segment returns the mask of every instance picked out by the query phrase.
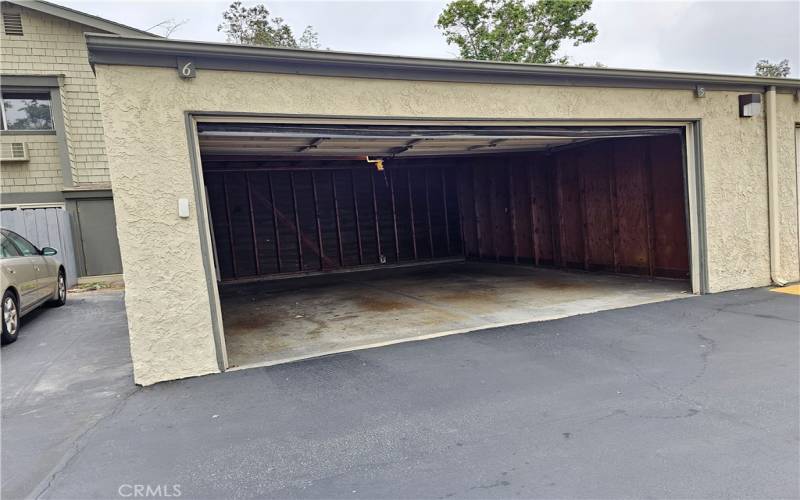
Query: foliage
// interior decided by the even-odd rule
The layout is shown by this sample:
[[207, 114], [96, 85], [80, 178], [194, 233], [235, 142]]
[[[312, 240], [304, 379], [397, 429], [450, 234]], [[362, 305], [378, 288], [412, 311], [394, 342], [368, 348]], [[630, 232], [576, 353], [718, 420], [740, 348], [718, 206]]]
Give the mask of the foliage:
[[791, 72], [788, 59], [784, 59], [776, 63], [771, 63], [766, 59], [761, 59], [756, 63], [755, 70], [755, 76], [785, 78], [789, 76]]
[[299, 40], [295, 38], [291, 28], [281, 17], [270, 17], [270, 12], [262, 3], [249, 8], [243, 6], [240, 0], [236, 0], [223, 14], [223, 23], [218, 26], [217, 30], [225, 33], [228, 42], [255, 45], [262, 45], [275, 47], [308, 48], [319, 49], [318, 35], [311, 26], [307, 26]]
[[8, 121], [7, 125], [9, 130], [46, 130], [52, 128], [52, 120], [49, 102], [41, 103], [36, 98], [21, 101], [22, 105], [16, 110], [11, 100], [5, 100], [3, 104], [6, 111]]
[[320, 49], [319, 37], [317, 32], [313, 30], [312, 26], [306, 26], [302, 34], [298, 40], [298, 45], [300, 48], [313, 49]]
[[[609, 67], [601, 62], [597, 61], [588, 67], [601, 68], [605, 68]], [[560, 64], [569, 65], [570, 63], [569, 58], [562, 58], [557, 62]], [[582, 62], [571, 64], [577, 67], [585, 67], [588, 65]]]
[[568, 57], [556, 58], [556, 54], [564, 40], [571, 40], [574, 46], [591, 42], [597, 37], [598, 31], [594, 23], [578, 20], [591, 8], [592, 0], [538, 0], [534, 2], [523, 0], [455, 0], [448, 4], [440, 15], [436, 27], [443, 32], [448, 43], [458, 46], [461, 58], [513, 62], [542, 63], [567, 62]]
[[168, 38], [189, 21], [188, 19], [184, 19], [178, 22], [175, 18], [169, 18], [162, 21], [147, 29], [146, 31], [151, 31], [155, 29], [161, 29], [164, 37]]

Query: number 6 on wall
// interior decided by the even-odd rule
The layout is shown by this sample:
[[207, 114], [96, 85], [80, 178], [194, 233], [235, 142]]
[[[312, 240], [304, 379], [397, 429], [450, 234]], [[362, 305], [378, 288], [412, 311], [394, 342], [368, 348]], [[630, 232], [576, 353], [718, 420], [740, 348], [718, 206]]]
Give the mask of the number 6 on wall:
[[177, 58], [177, 64], [178, 72], [179, 76], [183, 79], [188, 79], [196, 77], [196, 70], [195, 65], [193, 60], [184, 58]]

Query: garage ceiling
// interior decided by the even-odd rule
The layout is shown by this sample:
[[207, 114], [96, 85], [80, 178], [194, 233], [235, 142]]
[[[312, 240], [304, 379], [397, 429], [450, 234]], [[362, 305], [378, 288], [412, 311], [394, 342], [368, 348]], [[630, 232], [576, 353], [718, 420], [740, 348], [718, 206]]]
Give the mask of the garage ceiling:
[[410, 157], [427, 157], [536, 151], [548, 150], [598, 138], [648, 136], [678, 133], [676, 128], [585, 127], [581, 128], [503, 127], [474, 127], [342, 126], [303, 126], [280, 124], [252, 124], [202, 123], [198, 125], [199, 145], [204, 155], [217, 156], [301, 157], [340, 158], [366, 156], [401, 158]]

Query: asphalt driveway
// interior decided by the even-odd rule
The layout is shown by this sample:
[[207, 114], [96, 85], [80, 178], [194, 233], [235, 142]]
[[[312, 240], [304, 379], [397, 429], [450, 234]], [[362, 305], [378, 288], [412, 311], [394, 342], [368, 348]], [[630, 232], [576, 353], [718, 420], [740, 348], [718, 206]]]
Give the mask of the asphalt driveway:
[[66, 308], [46, 311], [26, 324], [18, 342], [2, 350], [3, 428], [3, 498], [33, 494], [51, 498], [131, 497], [137, 486], [186, 498], [301, 497], [435, 497], [502, 498], [511, 497], [586, 498], [649, 497], [716, 498], [721, 497], [798, 498], [799, 490], [800, 299], [762, 289], [712, 295], [398, 345], [295, 363], [137, 388], [131, 385], [121, 294], [108, 293], [72, 300]]

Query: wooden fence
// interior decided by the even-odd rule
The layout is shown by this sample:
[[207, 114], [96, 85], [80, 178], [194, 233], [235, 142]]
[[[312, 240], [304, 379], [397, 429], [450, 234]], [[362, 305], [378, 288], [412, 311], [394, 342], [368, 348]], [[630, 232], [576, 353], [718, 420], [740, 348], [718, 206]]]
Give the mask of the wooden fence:
[[62, 208], [38, 208], [31, 209], [3, 210], [0, 214], [0, 226], [13, 231], [26, 238], [39, 248], [46, 247], [52, 247], [59, 252], [53, 257], [58, 260], [64, 265], [66, 272], [67, 285], [72, 286], [77, 283], [77, 270], [72, 235], [68, 213]]

